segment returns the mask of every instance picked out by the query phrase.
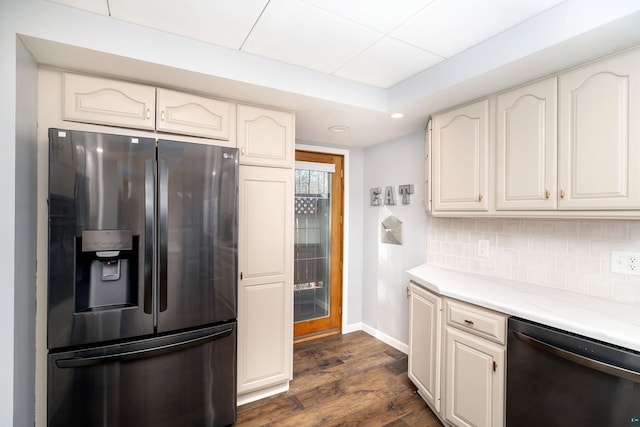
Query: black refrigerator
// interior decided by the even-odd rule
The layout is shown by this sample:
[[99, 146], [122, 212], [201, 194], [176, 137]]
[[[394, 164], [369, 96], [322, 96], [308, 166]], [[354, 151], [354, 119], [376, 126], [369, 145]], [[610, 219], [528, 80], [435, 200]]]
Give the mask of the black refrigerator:
[[48, 426], [66, 426], [219, 426], [234, 423], [236, 411], [237, 216], [238, 163], [237, 149], [200, 144], [57, 129], [49, 129], [48, 319], [47, 328], [48, 364]]

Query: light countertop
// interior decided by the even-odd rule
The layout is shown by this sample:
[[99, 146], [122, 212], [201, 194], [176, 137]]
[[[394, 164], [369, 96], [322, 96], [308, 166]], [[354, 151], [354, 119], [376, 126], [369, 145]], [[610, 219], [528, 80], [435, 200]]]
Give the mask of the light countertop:
[[507, 314], [519, 317], [638, 351], [640, 351], [640, 306], [607, 300], [559, 289], [520, 282], [454, 271], [426, 264], [424, 264], [407, 271], [410, 280], [423, 287], [440, 295], [464, 301]]

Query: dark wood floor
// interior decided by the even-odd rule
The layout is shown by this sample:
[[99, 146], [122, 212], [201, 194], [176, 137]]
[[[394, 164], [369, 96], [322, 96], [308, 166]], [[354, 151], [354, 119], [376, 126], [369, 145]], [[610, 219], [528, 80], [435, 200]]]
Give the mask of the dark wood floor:
[[407, 355], [362, 332], [354, 332], [346, 335], [336, 335], [296, 344], [294, 348], [294, 377], [288, 392], [238, 407], [236, 426], [385, 426], [389, 427], [410, 426], [432, 427], [441, 426], [438, 420], [415, 392], [415, 388], [407, 376]]

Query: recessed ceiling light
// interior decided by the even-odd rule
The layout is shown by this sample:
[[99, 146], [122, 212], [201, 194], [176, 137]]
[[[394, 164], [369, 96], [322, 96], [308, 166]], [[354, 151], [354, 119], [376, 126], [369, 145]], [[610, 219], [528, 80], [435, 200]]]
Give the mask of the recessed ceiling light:
[[394, 119], [399, 119], [404, 117], [404, 113], [396, 112], [398, 113], [393, 113], [389, 116]]
[[348, 131], [349, 129], [350, 131], [350, 127], [342, 125], [338, 125], [336, 126], [332, 126], [327, 129], [329, 130], [336, 133], [343, 133]]

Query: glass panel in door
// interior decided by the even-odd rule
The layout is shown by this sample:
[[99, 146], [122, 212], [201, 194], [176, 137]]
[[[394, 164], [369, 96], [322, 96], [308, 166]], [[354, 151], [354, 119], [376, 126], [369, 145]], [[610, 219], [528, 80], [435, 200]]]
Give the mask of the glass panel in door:
[[296, 169], [295, 176], [295, 243], [294, 258], [295, 262], [294, 275], [294, 321], [298, 322], [330, 316], [330, 240], [331, 218], [331, 173], [323, 170], [301, 169]]

